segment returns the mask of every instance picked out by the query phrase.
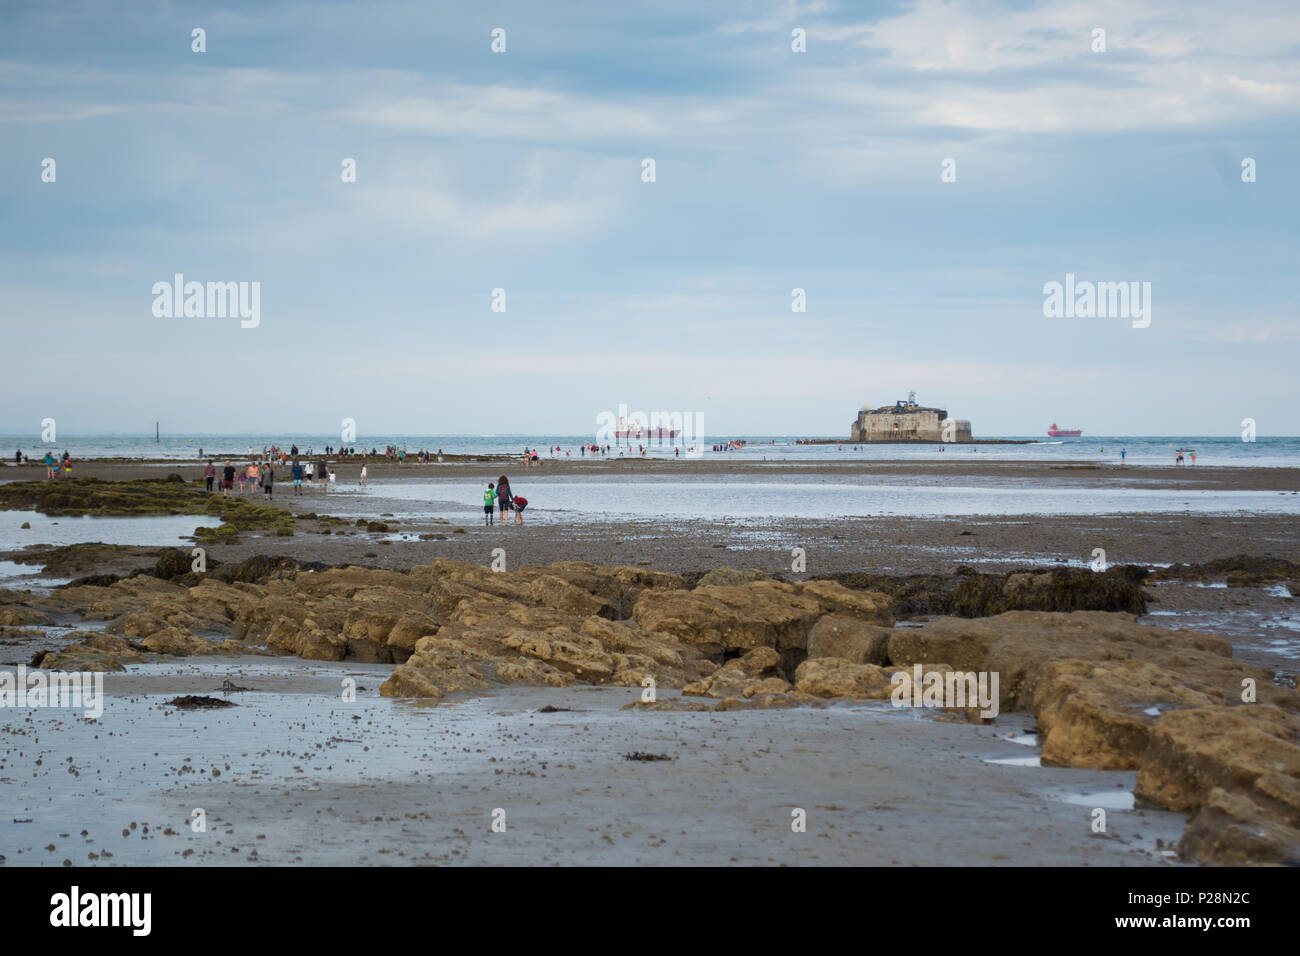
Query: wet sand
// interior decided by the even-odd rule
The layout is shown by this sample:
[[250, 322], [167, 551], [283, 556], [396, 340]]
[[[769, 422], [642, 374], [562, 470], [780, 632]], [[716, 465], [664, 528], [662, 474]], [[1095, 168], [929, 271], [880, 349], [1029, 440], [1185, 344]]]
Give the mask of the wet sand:
[[[962, 565], [1000, 569], [1015, 563], [1088, 563], [1097, 547], [1105, 550], [1108, 563], [1162, 564], [1205, 561], [1244, 553], [1300, 560], [1300, 514], [1207, 514], [1186, 512], [1079, 515], [846, 516], [842, 518], [771, 517], [758, 520], [664, 517], [598, 520], [550, 511], [535, 493], [523, 527], [484, 527], [481, 506], [466, 500], [446, 520], [410, 516], [422, 503], [389, 495], [391, 490], [412, 483], [485, 484], [506, 469], [500, 464], [397, 464], [370, 462], [370, 485], [364, 492], [357, 483], [360, 463], [340, 463], [335, 493], [308, 487], [297, 497], [288, 481], [277, 483], [273, 505], [301, 514], [346, 516], [349, 525], [304, 521], [291, 538], [242, 534], [239, 543], [209, 545], [216, 559], [237, 561], [254, 554], [285, 554], [301, 560], [405, 568], [443, 556], [471, 562], [489, 562], [493, 548], [505, 547], [510, 567], [572, 559], [604, 564], [632, 564], [679, 572], [703, 571], [722, 566], [752, 567], [771, 572], [790, 571], [794, 547], [804, 549], [808, 575], [863, 570], [894, 572], [951, 571]], [[1240, 468], [1153, 468], [1025, 463], [842, 463], [615, 460], [602, 462], [551, 461], [512, 472], [518, 488], [535, 479], [577, 475], [598, 482], [635, 476], [825, 481], [864, 479], [897, 481], [899, 501], [905, 501], [909, 488], [925, 484], [1010, 490], [1056, 487], [1117, 490], [1157, 487], [1202, 492], [1257, 492], [1280, 496], [1300, 495], [1300, 469]], [[200, 465], [79, 464], [76, 475], [111, 480], [156, 476], [160, 466], [192, 479], [202, 474]], [[384, 521], [390, 532], [367, 531], [354, 525], [356, 519]], [[697, 497], [729, 493], [705, 481], [691, 491]], [[85, 572], [112, 573], [144, 564], [127, 562]], [[28, 469], [0, 470], [0, 479]]]
[[[492, 480], [503, 471], [517, 478], [583, 475], [766, 476], [826, 475], [841, 477], [884, 477], [987, 482], [1010, 481], [1045, 483], [1065, 481], [1091, 486], [1175, 486], [1188, 489], [1284, 491], [1300, 491], [1300, 469], [1192, 466], [1157, 467], [1095, 463], [1090, 461], [1034, 462], [959, 460], [925, 461], [854, 461], [836, 462], [727, 460], [723, 459], [547, 459], [531, 467], [518, 460], [485, 458], [481, 461], [432, 463], [407, 462], [401, 465], [378, 458], [365, 462], [370, 480], [454, 478], [462, 480]], [[74, 462], [73, 476], [121, 480], [175, 472], [190, 480], [203, 476], [204, 461], [175, 461], [133, 462], [88, 460]], [[34, 463], [25, 466], [0, 468], [0, 480], [30, 480], [44, 478], [45, 466]], [[330, 460], [330, 467], [338, 471], [340, 483], [356, 484], [363, 462], [359, 459]], [[237, 466], [248, 463], [240, 459], [230, 459]], [[276, 466], [278, 474], [287, 466]], [[216, 460], [219, 469], [225, 459]]]
[[[1038, 747], [1019, 743], [1033, 721], [1027, 714], [1003, 715], [994, 727], [942, 722], [886, 703], [712, 714], [619, 709], [641, 693], [629, 688], [507, 689], [482, 698], [419, 703], [378, 697], [386, 666], [249, 659], [147, 666], [107, 677], [108, 705], [97, 723], [63, 711], [39, 710], [0, 740], [0, 780], [7, 794], [0, 849], [10, 865], [291, 864], [322, 865], [436, 864], [781, 865], [1165, 865], [1186, 817], [1153, 809], [1126, 809], [1136, 774], [1032, 767]], [[219, 694], [223, 675], [253, 690], [228, 695], [236, 707], [205, 712], [168, 709], [163, 702], [179, 693]], [[354, 704], [341, 701], [338, 681], [352, 675], [362, 688]], [[1107, 810], [1107, 833], [1091, 832], [1094, 807]], [[623, 756], [636, 751], [667, 755], [665, 761], [632, 761]], [[792, 832], [793, 809], [806, 811], [807, 832]], [[206, 812], [206, 833], [190, 829], [196, 807]], [[493, 811], [505, 811], [505, 832], [492, 832]], [[543, 705], [573, 710], [539, 714]]]
[[[504, 689], [480, 698], [418, 703], [378, 697], [391, 666], [248, 657], [188, 659], [105, 675], [109, 704], [94, 724], [68, 711], [32, 710], [0, 727], [1, 855], [12, 864], [377, 864], [394, 863], [565, 864], [1166, 865], [1187, 820], [1183, 815], [1125, 806], [1136, 775], [1035, 766], [1031, 716], [1005, 713], [989, 726], [958, 724], [882, 704], [710, 713], [620, 710], [640, 693], [626, 688]], [[695, 573], [723, 566], [757, 568], [796, 579], [840, 571], [906, 572], [1086, 563], [1100, 546], [1111, 563], [1197, 562], [1244, 553], [1300, 559], [1300, 516], [1165, 514], [737, 521], [679, 519], [574, 522], [539, 508], [522, 528], [483, 527], [481, 510], [466, 504], [462, 523], [393, 516], [401, 503], [383, 493], [388, 482], [489, 480], [505, 469], [521, 484], [536, 475], [747, 475], [862, 476], [972, 484], [1069, 482], [1102, 489], [1181, 481], [1189, 489], [1291, 493], [1300, 489], [1296, 471], [1272, 469], [1151, 469], [999, 463], [833, 463], [557, 462], [513, 472], [495, 464], [370, 465], [370, 492], [293, 497], [287, 482], [276, 489], [276, 506], [345, 520], [300, 520], [292, 538], [242, 534], [238, 543], [209, 545], [210, 557], [232, 563], [254, 554], [284, 554], [303, 561], [405, 568], [443, 556], [486, 565], [501, 547], [511, 568], [570, 559]], [[1151, 588], [1153, 623], [1218, 630], [1233, 640], [1238, 655], [1295, 675], [1293, 631], [1264, 631], [1251, 614], [1285, 616], [1292, 598], [1258, 588], [1200, 588], [1175, 582]], [[157, 548], [129, 548], [91, 555], [65, 574], [118, 573], [153, 564]], [[207, 712], [176, 711], [162, 704], [181, 693], [213, 694], [226, 676], [252, 691], [229, 695], [237, 707]], [[80, 465], [76, 475], [120, 479], [177, 471], [192, 478], [200, 466]], [[30, 642], [17, 637], [0, 651], [5, 665], [29, 660]], [[342, 702], [339, 682], [350, 675], [363, 687], [355, 703]], [[196, 806], [207, 811], [208, 832], [193, 833], [188, 823]], [[1093, 807], [1108, 811], [1108, 833], [1091, 832]], [[807, 810], [807, 833], [790, 831], [794, 807]], [[666, 754], [668, 761], [624, 760], [632, 750]], [[794, 547], [806, 552], [806, 573], [790, 571]], [[339, 482], [353, 485], [359, 465], [342, 464]], [[506, 812], [505, 833], [490, 830], [495, 807]], [[356, 518], [388, 523], [388, 532], [357, 526]], [[575, 710], [537, 714], [545, 705]]]

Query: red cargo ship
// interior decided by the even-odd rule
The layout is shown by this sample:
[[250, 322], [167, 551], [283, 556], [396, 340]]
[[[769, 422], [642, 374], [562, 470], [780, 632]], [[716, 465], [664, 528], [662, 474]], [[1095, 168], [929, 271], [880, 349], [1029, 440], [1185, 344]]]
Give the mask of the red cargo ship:
[[1047, 436], [1056, 438], [1063, 437], [1080, 437], [1083, 432], [1079, 429], [1067, 429], [1059, 428], [1056, 423], [1052, 423], [1047, 432]]

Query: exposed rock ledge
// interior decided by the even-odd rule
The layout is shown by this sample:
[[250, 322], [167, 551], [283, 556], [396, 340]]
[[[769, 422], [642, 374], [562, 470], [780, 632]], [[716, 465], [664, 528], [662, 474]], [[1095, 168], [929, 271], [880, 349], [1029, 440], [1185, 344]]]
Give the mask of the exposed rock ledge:
[[[92, 637], [42, 662], [49, 667], [104, 666], [144, 654], [236, 653], [259, 647], [312, 659], [392, 662], [396, 667], [380, 690], [387, 696], [437, 697], [509, 684], [563, 686], [579, 682], [682, 689], [683, 696], [630, 707], [720, 709], [820, 705], [831, 699], [888, 699], [899, 670], [998, 672], [1000, 710], [1028, 710], [1037, 716], [1045, 763], [1071, 767], [1138, 770], [1138, 799], [1194, 815], [1179, 850], [1199, 860], [1233, 863], [1300, 860], [1300, 700], [1293, 688], [1277, 686], [1268, 672], [1233, 660], [1229, 643], [1216, 635], [1143, 626], [1129, 613], [1094, 611], [1011, 611], [984, 618], [945, 617], [907, 628], [893, 628], [897, 604], [890, 595], [827, 581], [736, 580], [689, 587], [681, 576], [642, 569], [567, 562], [506, 572], [441, 559], [405, 573], [352, 567], [310, 571], [274, 567], [256, 580], [206, 578], [191, 586], [144, 575], [100, 586], [70, 587], [45, 596], [0, 592], [0, 624], [38, 627], [72, 615], [108, 621], [111, 637]], [[1257, 701], [1243, 702], [1243, 685], [1253, 682]], [[947, 716], [972, 718], [971, 708]]]

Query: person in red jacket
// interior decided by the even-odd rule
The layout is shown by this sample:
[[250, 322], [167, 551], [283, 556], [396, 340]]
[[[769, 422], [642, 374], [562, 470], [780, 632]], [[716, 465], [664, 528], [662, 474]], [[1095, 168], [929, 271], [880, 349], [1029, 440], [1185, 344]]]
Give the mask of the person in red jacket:
[[523, 525], [522, 514], [528, 503], [528, 499], [518, 496], [514, 496], [512, 500], [516, 518], [515, 525]]

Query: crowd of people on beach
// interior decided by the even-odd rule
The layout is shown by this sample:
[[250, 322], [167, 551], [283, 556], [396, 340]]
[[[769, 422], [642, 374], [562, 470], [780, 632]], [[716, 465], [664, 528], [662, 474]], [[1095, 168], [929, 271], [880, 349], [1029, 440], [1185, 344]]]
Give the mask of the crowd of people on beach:
[[[634, 455], [634, 450], [630, 440], [625, 447], [617, 444], [613, 446], [594, 443], [584, 443], [578, 446], [580, 458], [594, 458], [615, 457], [620, 458]], [[556, 445], [547, 448], [548, 456], [555, 459], [572, 457], [572, 450]], [[541, 459], [537, 449], [524, 448], [524, 459], [527, 466], [540, 465]], [[650, 446], [639, 443], [635, 449], [635, 456], [646, 458], [650, 450]], [[674, 449], [674, 457], [680, 457], [684, 448], [678, 444]], [[685, 450], [689, 456], [696, 451], [695, 446], [688, 446]], [[715, 451], [720, 450], [719, 446], [713, 446]]]
[[[443, 453], [440, 448], [436, 453], [422, 449], [413, 455], [403, 446], [388, 445], [382, 453], [374, 447], [368, 452], [348, 446], [340, 447], [326, 445], [323, 450], [323, 455], [343, 460], [358, 459], [365, 461], [371, 458], [382, 458], [400, 463], [410, 458], [426, 463], [434, 460], [443, 461]], [[266, 462], [278, 462], [282, 465], [287, 465], [291, 459], [302, 457], [311, 459], [317, 454], [311, 446], [301, 450], [294, 444], [287, 450], [275, 445], [263, 446], [260, 460]], [[247, 456], [250, 460], [256, 457], [254, 449], [250, 446], [247, 450]], [[209, 457], [201, 446], [197, 454], [200, 459]]]
[[[43, 463], [46, 468], [46, 479], [54, 479], [62, 475], [70, 474], [72, 470], [72, 457], [66, 449], [59, 458], [54, 453], [48, 450], [43, 457]], [[23, 453], [21, 449], [16, 449], [13, 465], [18, 466], [30, 463], [30, 457]]]
[[44, 457], [47, 474], [47, 479], [57, 478], [60, 474], [67, 475], [72, 473], [72, 457], [66, 449], [61, 458], [56, 459], [52, 452], [47, 452]]
[[[204, 469], [205, 489], [208, 493], [218, 492], [225, 497], [232, 497], [235, 490], [241, 496], [248, 494], [254, 497], [260, 488], [265, 499], [271, 499], [276, 478], [275, 468], [277, 461], [284, 466], [284, 460], [269, 455], [260, 462], [252, 461], [245, 465], [237, 466], [227, 459], [219, 473], [214, 459], [209, 459]], [[317, 462], [295, 456], [287, 466], [295, 495], [301, 495], [304, 481], [308, 487], [318, 487], [327, 494], [338, 476], [322, 455]], [[360, 485], [364, 488], [367, 484], [367, 466], [363, 465], [360, 474]]]

